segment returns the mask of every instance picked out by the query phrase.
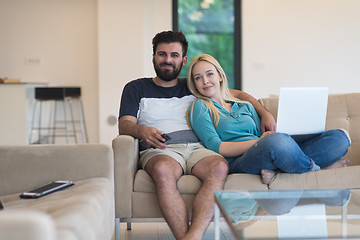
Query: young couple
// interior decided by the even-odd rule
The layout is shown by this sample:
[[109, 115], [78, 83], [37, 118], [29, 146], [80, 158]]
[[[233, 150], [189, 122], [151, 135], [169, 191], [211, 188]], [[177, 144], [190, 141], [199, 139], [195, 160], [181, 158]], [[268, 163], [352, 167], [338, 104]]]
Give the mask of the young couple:
[[[157, 34], [153, 39], [153, 63], [156, 74], [155, 78], [141, 78], [128, 83], [122, 93], [119, 116], [119, 134], [131, 135], [141, 141], [140, 165], [152, 178], [155, 183], [159, 205], [164, 217], [176, 239], [201, 239], [213, 217], [214, 191], [222, 190], [228, 173], [242, 173], [261, 174], [264, 183], [269, 183], [278, 170], [286, 172], [300, 173], [327, 167], [338, 167], [346, 165], [345, 160], [338, 160], [347, 152], [350, 142], [344, 131], [338, 130], [328, 131], [304, 143], [295, 143], [289, 135], [274, 133], [276, 124], [272, 115], [253, 97], [241, 91], [228, 89], [225, 73], [215, 59], [207, 55], [202, 55], [194, 59], [190, 65], [188, 79], [180, 79], [179, 74], [182, 67], [186, 64], [188, 43], [182, 32], [165, 31]], [[176, 182], [184, 174], [192, 174], [203, 182], [193, 201], [191, 222], [190, 226], [186, 206], [177, 187]], [[188, 119], [194, 131], [189, 128], [185, 117], [190, 106]], [[172, 138], [168, 141], [162, 136], [164, 132]]]

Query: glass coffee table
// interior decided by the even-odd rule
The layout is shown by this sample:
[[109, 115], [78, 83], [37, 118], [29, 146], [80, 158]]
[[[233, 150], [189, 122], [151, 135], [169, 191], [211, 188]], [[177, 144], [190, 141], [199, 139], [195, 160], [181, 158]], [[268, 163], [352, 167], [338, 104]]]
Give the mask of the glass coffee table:
[[270, 190], [239, 192], [231, 191], [215, 191], [215, 213], [214, 217], [215, 227], [215, 240], [220, 240], [220, 230], [219, 226], [221, 214], [225, 220], [231, 231], [235, 239], [305, 239], [360, 239], [360, 189], [318, 189], [314, 190]]

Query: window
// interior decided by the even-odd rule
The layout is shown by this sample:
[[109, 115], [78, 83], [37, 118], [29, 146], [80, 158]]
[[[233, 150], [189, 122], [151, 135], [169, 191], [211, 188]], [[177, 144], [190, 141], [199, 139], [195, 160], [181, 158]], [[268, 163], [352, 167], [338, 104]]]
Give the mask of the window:
[[[186, 36], [189, 43], [188, 56], [189, 62], [195, 57], [201, 54], [206, 53], [215, 57], [220, 63], [227, 75], [230, 88], [241, 89], [241, 53], [240, 20], [241, 4], [240, 0], [173, 0], [173, 29], [182, 31]], [[182, 70], [180, 77], [186, 77], [189, 63]]]

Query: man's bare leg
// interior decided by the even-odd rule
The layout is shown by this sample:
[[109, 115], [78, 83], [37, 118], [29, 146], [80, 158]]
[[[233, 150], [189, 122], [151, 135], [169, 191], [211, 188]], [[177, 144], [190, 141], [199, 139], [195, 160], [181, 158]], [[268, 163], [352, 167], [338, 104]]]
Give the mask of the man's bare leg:
[[159, 203], [160, 208], [164, 217], [166, 221], [173, 233], [176, 239], [181, 239], [185, 236], [189, 229], [189, 223], [186, 206], [177, 188], [177, 181], [183, 173], [183, 170], [179, 163], [172, 158], [168, 156], [164, 155], [159, 155], [149, 160], [146, 165], [146, 171], [150, 174], [154, 181], [156, 185], [157, 195]]
[[201, 160], [194, 166], [192, 170], [192, 174], [199, 178], [202, 182], [202, 185], [199, 191], [195, 197], [193, 204], [191, 225], [189, 231], [184, 239], [192, 239], [201, 240], [207, 228], [213, 217], [214, 211], [214, 191], [223, 189], [224, 185], [228, 172], [228, 164], [225, 159], [219, 156], [209, 156]]

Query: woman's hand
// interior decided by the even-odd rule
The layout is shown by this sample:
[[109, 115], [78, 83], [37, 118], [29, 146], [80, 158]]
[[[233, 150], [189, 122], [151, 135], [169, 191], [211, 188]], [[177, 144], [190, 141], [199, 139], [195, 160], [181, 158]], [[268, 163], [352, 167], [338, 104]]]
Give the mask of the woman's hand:
[[265, 132], [261, 135], [260, 139], [275, 132], [276, 131], [267, 131]]

